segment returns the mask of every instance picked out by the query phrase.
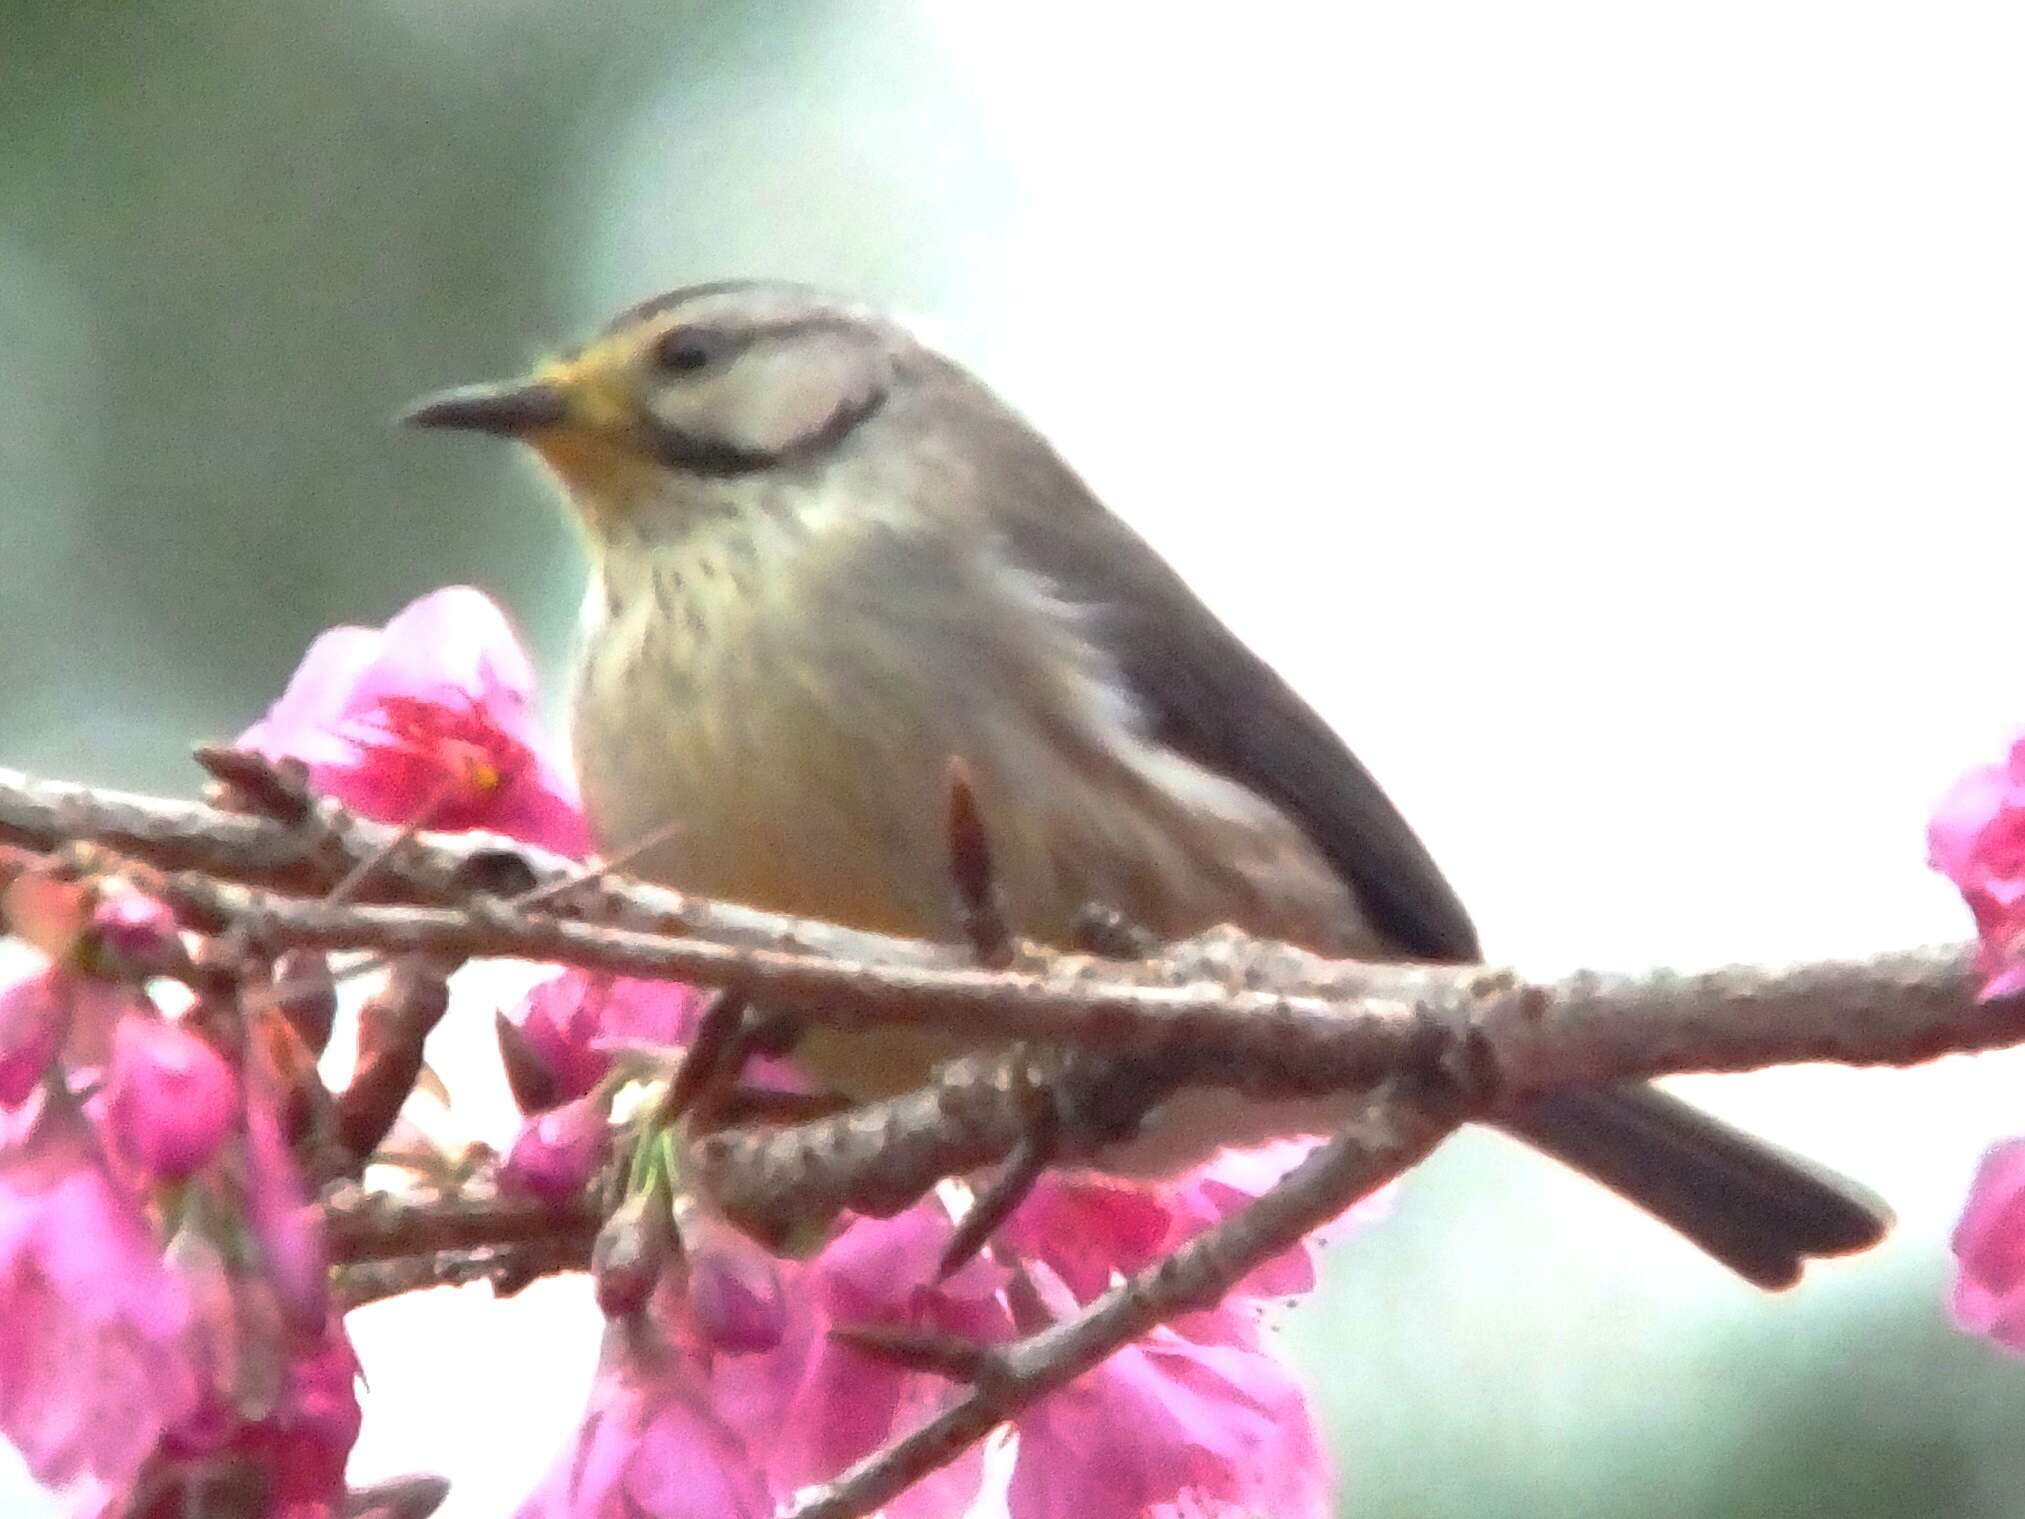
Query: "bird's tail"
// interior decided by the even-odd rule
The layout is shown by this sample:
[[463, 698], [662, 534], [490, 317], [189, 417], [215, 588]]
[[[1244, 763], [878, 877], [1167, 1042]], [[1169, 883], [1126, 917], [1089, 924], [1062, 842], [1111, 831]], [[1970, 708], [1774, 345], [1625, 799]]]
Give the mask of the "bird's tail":
[[1741, 1131], [1651, 1086], [1633, 1086], [1609, 1091], [1562, 1094], [1546, 1098], [1499, 1122], [1499, 1126], [1624, 1197], [1676, 1230], [1705, 1252], [1760, 1287], [1777, 1290], [1796, 1283], [1807, 1260], [1857, 1252], [1880, 1242], [1893, 1220], [1888, 1207], [1870, 1191], [1816, 1164]]

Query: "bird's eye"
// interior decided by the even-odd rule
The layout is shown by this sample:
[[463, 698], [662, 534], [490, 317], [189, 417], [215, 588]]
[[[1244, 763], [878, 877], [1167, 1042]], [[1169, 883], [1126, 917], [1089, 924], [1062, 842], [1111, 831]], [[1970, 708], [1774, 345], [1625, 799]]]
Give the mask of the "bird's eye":
[[653, 345], [653, 361], [660, 370], [674, 374], [693, 374], [707, 368], [718, 358], [724, 347], [720, 334], [707, 329], [675, 327], [661, 334]]

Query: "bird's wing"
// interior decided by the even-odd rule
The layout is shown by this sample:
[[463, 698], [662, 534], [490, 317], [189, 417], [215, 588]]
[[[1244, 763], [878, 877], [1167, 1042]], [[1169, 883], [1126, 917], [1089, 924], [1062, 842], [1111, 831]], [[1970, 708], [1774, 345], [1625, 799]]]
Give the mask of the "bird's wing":
[[1015, 513], [995, 518], [1016, 557], [1049, 580], [1065, 600], [1088, 611], [1157, 737], [1185, 756], [1265, 797], [1297, 824], [1352, 887], [1369, 922], [1406, 956], [1463, 962], [1479, 958], [1477, 935], [1461, 903], [1414, 832], [1361, 763], [1310, 707], [1206, 608], [1172, 569], [1124, 523], [1087, 498], [1064, 512], [1059, 494], [1047, 515]]

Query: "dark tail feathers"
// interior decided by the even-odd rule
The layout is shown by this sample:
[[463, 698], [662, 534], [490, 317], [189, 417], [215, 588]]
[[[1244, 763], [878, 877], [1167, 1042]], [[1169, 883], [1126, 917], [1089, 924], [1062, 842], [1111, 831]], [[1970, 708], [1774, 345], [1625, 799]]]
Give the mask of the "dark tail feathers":
[[1777, 1290], [1797, 1283], [1807, 1259], [1863, 1251], [1881, 1240], [1893, 1220], [1888, 1208], [1871, 1192], [1811, 1162], [1750, 1136], [1653, 1087], [1634, 1086], [1611, 1091], [1554, 1095], [1498, 1122], [1502, 1128], [1625, 1197], [1758, 1286]]

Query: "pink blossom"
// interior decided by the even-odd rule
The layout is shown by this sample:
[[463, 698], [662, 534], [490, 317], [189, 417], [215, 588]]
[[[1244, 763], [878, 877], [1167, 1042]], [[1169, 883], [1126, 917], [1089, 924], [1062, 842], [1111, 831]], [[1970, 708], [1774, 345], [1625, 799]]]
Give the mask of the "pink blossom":
[[[149, 1479], [162, 1500], [137, 1519], [181, 1519], [185, 1489], [209, 1468], [228, 1463], [257, 1468], [266, 1503], [263, 1511], [283, 1519], [322, 1519], [335, 1513], [345, 1490], [343, 1470], [361, 1426], [356, 1355], [339, 1321], [334, 1317], [317, 1337], [299, 1342], [267, 1325], [265, 1344], [242, 1348], [241, 1357], [281, 1353], [270, 1377], [257, 1381], [221, 1376], [211, 1384], [209, 1402], [194, 1416], [168, 1432]], [[242, 1322], [223, 1327], [226, 1334], [258, 1335], [259, 1326]], [[258, 1283], [241, 1283], [236, 1294], [242, 1302], [259, 1297]], [[228, 1373], [230, 1362], [213, 1368]]]
[[571, 968], [535, 985], [508, 1018], [521, 1036], [524, 1051], [548, 1071], [557, 1101], [581, 1097], [591, 1092], [610, 1070], [612, 1048], [629, 1044], [676, 1046], [689, 1042], [708, 995], [684, 984], [607, 976]]
[[114, 1053], [108, 1088], [108, 1109], [114, 1140], [147, 1177], [164, 1180], [181, 1179], [209, 1162], [237, 1121], [240, 1105], [238, 1084], [230, 1068], [208, 1043], [183, 1027], [159, 1017], [136, 1013], [121, 1020], [114, 1034]]
[[[983, 1343], [1008, 1339], [1014, 1329], [1002, 1295], [1009, 1273], [991, 1261], [976, 1258], [943, 1283], [933, 1277], [952, 1228], [944, 1209], [926, 1201], [889, 1220], [854, 1220], [817, 1258], [783, 1279], [792, 1313], [782, 1350], [802, 1346], [800, 1377], [790, 1397], [770, 1413], [776, 1429], [769, 1443], [768, 1471], [780, 1495], [828, 1478], [883, 1444], [897, 1428], [926, 1419], [949, 1401], [953, 1389], [941, 1378], [897, 1368], [829, 1335], [831, 1326], [904, 1326], [929, 1329]], [[976, 1496], [983, 1473], [975, 1451], [913, 1497], [915, 1519], [965, 1512]], [[719, 1386], [735, 1390], [734, 1370], [764, 1378], [770, 1357], [743, 1357], [719, 1372]]]
[[2015, 1351], [2025, 1352], [2025, 1138], [2000, 1142], [1986, 1154], [1971, 1185], [1968, 1201], [1951, 1241], [1958, 1265], [1951, 1306], [1956, 1324], [1968, 1332], [1982, 1334]]
[[0, 1156], [0, 1324], [0, 1429], [19, 1448], [38, 1481], [85, 1496], [125, 1492], [165, 1429], [190, 1415], [199, 1390], [184, 1348], [191, 1307], [184, 1285], [164, 1266], [134, 1199], [116, 1183], [83, 1119], [68, 1105], [48, 1104], [18, 1114], [9, 1124], [11, 1142]]
[[[610, 1321], [592, 1393], [590, 1413], [540, 1488], [516, 1512], [516, 1519], [770, 1519], [776, 1508], [763, 1479], [763, 1446], [754, 1446], [719, 1415], [711, 1395], [707, 1367], [686, 1350], [661, 1338], [654, 1323], [635, 1317]], [[763, 1441], [765, 1430], [750, 1431]]]
[[343, 1468], [358, 1432], [357, 1367], [348, 1339], [336, 1317], [307, 1334], [290, 1325], [271, 1281], [235, 1244], [218, 1245], [205, 1228], [221, 1228], [229, 1241], [237, 1228], [226, 1216], [193, 1209], [169, 1247], [168, 1262], [188, 1291], [194, 1308], [186, 1346], [203, 1394], [192, 1412], [167, 1430], [138, 1487], [150, 1497], [129, 1519], [178, 1519], [200, 1505], [196, 1497], [223, 1475], [260, 1493], [259, 1512], [281, 1519], [330, 1519], [343, 1492]]
[[[1287, 1140], [1244, 1150], [1225, 1150], [1184, 1176], [1159, 1183], [1133, 1183], [1097, 1176], [1052, 1175], [1043, 1179], [1000, 1233], [1000, 1242], [1047, 1266], [1085, 1303], [1109, 1286], [1114, 1272], [1131, 1273], [1152, 1263], [1261, 1196], [1315, 1146], [1312, 1140]], [[1332, 1227], [1254, 1268], [1233, 1290], [1233, 1298], [1292, 1297], [1309, 1291], [1315, 1283], [1311, 1247], [1381, 1215], [1390, 1193], [1381, 1192], [1353, 1207]]]
[[[1260, 1513], [1321, 1516], [1331, 1511], [1327, 1469], [1299, 1385], [1263, 1337], [1258, 1299], [1294, 1296], [1314, 1286], [1313, 1239], [1255, 1267], [1220, 1304], [1169, 1325], [1042, 1401], [1015, 1422], [1020, 1444], [1006, 1498], [1012, 1519], [1060, 1519], [1088, 1513]], [[1192, 1173], [1165, 1184], [1135, 1186], [1094, 1177], [1047, 1177], [1000, 1235], [1030, 1260], [1030, 1277], [1050, 1293], [1050, 1307], [1065, 1314], [1105, 1289], [1114, 1277], [1148, 1265], [1260, 1197], [1313, 1149], [1313, 1141], [1287, 1141], [1240, 1151], [1224, 1151]], [[1384, 1212], [1390, 1194], [1382, 1192], [1350, 1209], [1326, 1234], [1357, 1227]]]
[[68, 1029], [68, 998], [64, 990], [65, 975], [52, 967], [25, 976], [0, 989], [0, 1105], [17, 1106], [32, 1094], [50, 1068]]
[[582, 1097], [525, 1119], [501, 1170], [501, 1182], [548, 1203], [565, 1204], [578, 1198], [610, 1150], [609, 1126], [605, 1106], [590, 1097]]
[[153, 1004], [137, 987], [99, 978], [63, 960], [54, 960], [0, 987], [0, 1107], [19, 1105], [60, 1057], [73, 1084], [98, 1072], [110, 1060], [114, 1031], [127, 1016], [157, 1017]]
[[1188, 1514], [1271, 1514], [1277, 1519], [1321, 1519], [1333, 1511], [1326, 1460], [1299, 1386], [1281, 1361], [1254, 1343], [1199, 1343], [1168, 1327], [1154, 1332], [1036, 1404], [1017, 1419], [1018, 1449], [1006, 1496], [1010, 1519], [1079, 1519], [1088, 1515], [1176, 1511]]
[[[1014, 1334], [1004, 1266], [977, 1259], [940, 1284], [933, 1274], [952, 1227], [940, 1207], [925, 1202], [892, 1219], [851, 1221], [814, 1260], [761, 1262], [780, 1287], [734, 1303], [698, 1267], [739, 1242], [713, 1236], [710, 1220], [685, 1219], [690, 1273], [664, 1279], [648, 1310], [613, 1323], [585, 1424], [520, 1519], [763, 1513], [937, 1412], [956, 1394], [948, 1381], [871, 1357], [830, 1331], [846, 1326], [911, 1326], [991, 1344]], [[1023, 1413], [1007, 1501], [1014, 1519], [1141, 1513], [1269, 1513], [1289, 1519], [1318, 1519], [1330, 1510], [1328, 1471], [1300, 1388], [1261, 1330], [1256, 1298], [1237, 1297], [1166, 1327]], [[1086, 1228], [1095, 1238], [1057, 1253], [1081, 1269], [1128, 1269], [1269, 1186], [1306, 1147], [1286, 1146], [1220, 1163], [1165, 1194], [1078, 1183], [1041, 1202], [1057, 1224]], [[975, 1449], [891, 1506], [898, 1519], [946, 1519], [969, 1510], [982, 1491], [983, 1461]], [[1054, 1312], [1073, 1312], [1078, 1296], [1038, 1257], [1026, 1269]], [[742, 1295], [746, 1261], [728, 1252], [719, 1263]]]
[[[951, 1228], [939, 1205], [924, 1203], [892, 1220], [851, 1222], [815, 1261], [772, 1261], [780, 1289], [753, 1318], [741, 1304], [730, 1327], [749, 1333], [750, 1348], [719, 1343], [728, 1321], [699, 1321], [697, 1298], [674, 1277], [667, 1278], [648, 1311], [611, 1321], [589, 1411], [577, 1435], [518, 1519], [652, 1519], [770, 1514], [793, 1493], [878, 1448], [901, 1420], [927, 1416], [955, 1395], [946, 1379], [896, 1368], [831, 1337], [833, 1326], [866, 1323], [915, 1324], [991, 1340], [1011, 1333], [999, 1295], [1006, 1273], [975, 1261], [948, 1284], [932, 1284], [933, 1267]], [[982, 1463], [974, 1452], [891, 1507], [896, 1519], [950, 1519], [968, 1509], [979, 1489]], [[706, 1258], [714, 1243], [685, 1222]], [[755, 1286], [739, 1266], [741, 1293]], [[705, 1302], [706, 1316], [725, 1306]]]
[[1969, 905], [1979, 931], [1986, 998], [2025, 990], [2025, 737], [2014, 743], [2004, 764], [1980, 767], [1964, 774], [1936, 806], [1928, 830], [1930, 864], [1954, 882]]
[[242, 734], [239, 743], [274, 758], [295, 758], [307, 764], [313, 785], [368, 816], [400, 824], [422, 817], [435, 827], [489, 829], [576, 856], [589, 847], [586, 828], [565, 768], [549, 754], [532, 712], [533, 671], [500, 608], [470, 587], [449, 587], [418, 598], [380, 630], [346, 625], [328, 630], [313, 643], [283, 694], [264, 718]]

